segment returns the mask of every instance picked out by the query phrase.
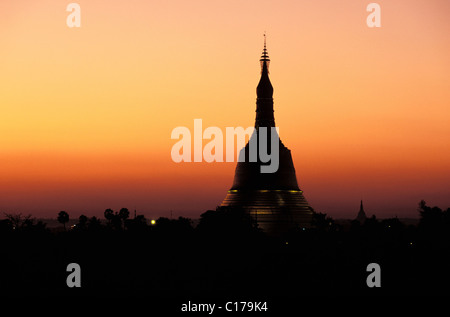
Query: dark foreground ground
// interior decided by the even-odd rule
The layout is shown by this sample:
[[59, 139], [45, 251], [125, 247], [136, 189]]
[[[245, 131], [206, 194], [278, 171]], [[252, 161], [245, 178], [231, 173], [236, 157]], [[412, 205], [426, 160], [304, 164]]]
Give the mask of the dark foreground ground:
[[[366, 220], [364, 224], [353, 222], [349, 228], [344, 229], [322, 214], [316, 215], [313, 229], [294, 231], [282, 237], [269, 237], [255, 229], [251, 221], [239, 212], [228, 210], [209, 211], [203, 215], [199, 225], [194, 229], [187, 218], [172, 220], [160, 218], [155, 225], [147, 225], [142, 218], [102, 225], [90, 219], [65, 232], [53, 232], [38, 223], [23, 223], [15, 228], [5, 219], [0, 226], [1, 251], [0, 272], [0, 288], [3, 295], [11, 296], [64, 297], [147, 298], [156, 305], [168, 301], [179, 305], [190, 300], [205, 299], [230, 301], [297, 300], [307, 296], [331, 296], [350, 295], [354, 296], [399, 295], [450, 295], [450, 230], [449, 211], [434, 210], [425, 205], [418, 226], [406, 225], [397, 219], [379, 221], [374, 218]], [[69, 274], [66, 270], [69, 263], [78, 263], [81, 268], [81, 288], [69, 288], [65, 281]], [[368, 288], [366, 280], [369, 273], [366, 269], [369, 263], [378, 263], [381, 269], [381, 287]]]

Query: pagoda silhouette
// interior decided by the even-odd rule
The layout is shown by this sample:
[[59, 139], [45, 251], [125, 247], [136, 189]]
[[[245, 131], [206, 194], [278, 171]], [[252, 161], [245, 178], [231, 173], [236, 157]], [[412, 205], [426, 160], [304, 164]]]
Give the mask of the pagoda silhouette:
[[356, 218], [356, 220], [360, 222], [362, 225], [366, 221], [367, 217], [365, 213], [363, 205], [363, 201], [361, 199], [360, 208], [360, 209]]
[[278, 133], [271, 127], [275, 127], [273, 104], [273, 88], [269, 78], [269, 65], [270, 61], [266, 47], [266, 39], [264, 34], [264, 49], [260, 60], [261, 68], [261, 77], [257, 89], [255, 129], [249, 141], [241, 151], [246, 151], [240, 153], [246, 159], [237, 163], [233, 184], [222, 203], [222, 207], [237, 207], [242, 208], [251, 215], [258, 225], [265, 233], [278, 235], [296, 229], [302, 230], [311, 226], [313, 210], [309, 205], [298, 185], [295, 171], [290, 150], [283, 144], [277, 135], [279, 146], [279, 166], [277, 171], [273, 173], [261, 173], [261, 166], [269, 163], [262, 163], [258, 156], [257, 162], [249, 161], [249, 145], [253, 138], [258, 138], [254, 144], [259, 144], [259, 128], [267, 127], [267, 142], [268, 154], [271, 150], [271, 133]]

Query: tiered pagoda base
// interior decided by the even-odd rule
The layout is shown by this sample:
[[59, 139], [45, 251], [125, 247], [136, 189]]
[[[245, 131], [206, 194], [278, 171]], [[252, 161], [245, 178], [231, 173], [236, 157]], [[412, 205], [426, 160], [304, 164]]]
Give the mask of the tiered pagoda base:
[[297, 229], [310, 228], [313, 211], [304, 197], [301, 190], [229, 190], [227, 195], [220, 206], [240, 207], [247, 211], [255, 220], [260, 228], [266, 233], [276, 235], [288, 232], [288, 231]]

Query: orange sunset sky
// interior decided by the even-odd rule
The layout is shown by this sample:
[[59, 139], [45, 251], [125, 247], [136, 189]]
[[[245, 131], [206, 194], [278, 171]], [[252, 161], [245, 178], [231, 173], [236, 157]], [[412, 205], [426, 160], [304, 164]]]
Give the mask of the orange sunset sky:
[[[281, 0], [182, 1], [92, 0], [1, 0], [0, 5], [0, 212], [31, 214], [36, 217], [55, 217], [60, 210], [66, 210], [73, 218], [83, 214], [102, 217], [104, 209], [126, 207], [150, 218], [160, 216], [186, 216], [194, 218], [219, 204], [232, 184], [235, 163], [173, 163], [170, 154], [174, 141], [170, 137], [173, 128], [184, 125], [193, 131], [193, 119], [202, 118], [204, 127], [250, 126], [254, 125], [256, 89], [260, 72], [259, 59], [263, 45], [263, 32], [267, 31], [267, 47], [271, 59], [270, 76], [274, 88], [275, 118], [284, 144], [291, 149], [299, 184], [312, 207], [335, 218], [356, 216], [362, 198], [367, 214], [379, 217], [417, 217], [417, 204], [421, 199], [444, 208], [450, 207], [450, 2], [445, 0], [415, 1], [374, 1], [381, 5], [381, 28], [368, 28], [366, 6], [372, 1], [350, 0], [285, 1]], [[81, 28], [68, 28], [66, 7], [72, 1], [81, 6]]]

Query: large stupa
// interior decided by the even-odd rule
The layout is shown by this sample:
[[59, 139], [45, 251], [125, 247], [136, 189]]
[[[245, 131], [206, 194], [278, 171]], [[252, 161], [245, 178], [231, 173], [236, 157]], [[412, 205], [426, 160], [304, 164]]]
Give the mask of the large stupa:
[[[240, 207], [247, 211], [255, 220], [260, 228], [268, 234], [281, 234], [293, 230], [303, 230], [311, 226], [313, 210], [303, 195], [303, 191], [299, 188], [290, 150], [278, 138], [279, 146], [279, 166], [277, 171], [273, 173], [261, 173], [261, 166], [269, 163], [264, 163], [258, 158], [256, 162], [249, 161], [249, 141], [241, 151], [245, 151], [245, 161], [237, 163], [233, 184], [220, 206]], [[270, 61], [266, 47], [266, 40], [264, 40], [264, 49], [260, 60], [261, 66], [261, 77], [257, 89], [255, 131], [250, 138], [258, 138], [254, 144], [259, 144], [260, 135], [259, 130], [264, 126], [267, 130], [267, 147], [270, 151], [271, 133], [276, 133], [272, 128], [275, 124], [273, 105], [273, 88], [269, 78], [269, 65]]]

